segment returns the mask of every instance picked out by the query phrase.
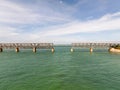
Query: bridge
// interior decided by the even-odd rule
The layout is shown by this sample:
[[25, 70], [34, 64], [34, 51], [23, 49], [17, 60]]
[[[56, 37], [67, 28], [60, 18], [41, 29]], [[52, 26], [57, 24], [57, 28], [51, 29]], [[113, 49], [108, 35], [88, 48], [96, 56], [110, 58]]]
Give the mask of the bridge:
[[111, 43], [105, 42], [107, 43], [97, 42], [82, 42], [78, 43], [72, 43], [71, 53], [72, 51], [73, 53], [74, 49], [85, 48], [89, 48], [91, 53], [92, 51], [93, 53], [93, 49], [96, 48], [107, 48], [108, 50], [112, 47], [118, 45], [120, 45], [120, 43]]
[[[35, 51], [36, 53], [37, 49], [51, 49], [52, 53], [53, 52], [55, 51], [53, 43], [0, 43], [0, 52], [3, 52], [3, 49], [15, 49], [16, 52], [19, 52], [21, 48], [22, 49], [32, 49], [34, 53]], [[112, 47], [118, 45], [120, 45], [120, 41], [119, 43], [117, 42], [118, 43], [115, 42], [111, 43], [105, 42], [107, 43], [99, 42], [82, 42], [78, 43], [72, 43], [71, 46], [71, 52], [75, 51], [74, 50], [74, 49], [85, 48], [89, 48], [91, 53], [92, 51], [93, 53], [93, 49], [98, 48], [107, 48], [108, 50]]]
[[3, 49], [15, 49], [16, 52], [19, 52], [20, 49], [33, 49], [33, 52], [36, 52], [38, 48], [39, 49], [51, 49], [52, 52], [56, 51], [54, 50], [54, 46], [53, 43], [0, 43], [0, 52], [3, 52]]

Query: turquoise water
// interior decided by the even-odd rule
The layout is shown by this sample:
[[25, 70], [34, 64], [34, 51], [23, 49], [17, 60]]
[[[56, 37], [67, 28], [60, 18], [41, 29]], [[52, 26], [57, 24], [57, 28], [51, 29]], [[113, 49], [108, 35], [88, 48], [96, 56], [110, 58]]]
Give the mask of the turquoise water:
[[56, 50], [54, 54], [49, 51], [39, 51], [36, 53], [32, 53], [32, 50], [22, 50], [21, 52], [17, 53], [15, 53], [12, 49], [11, 51], [5, 50], [4, 52], [0, 53], [0, 90], [120, 90], [120, 54], [116, 54], [107, 52], [107, 50], [99, 50], [92, 53], [86, 50], [78, 50], [72, 53], [70, 51], [70, 47], [55, 47], [55, 51]]

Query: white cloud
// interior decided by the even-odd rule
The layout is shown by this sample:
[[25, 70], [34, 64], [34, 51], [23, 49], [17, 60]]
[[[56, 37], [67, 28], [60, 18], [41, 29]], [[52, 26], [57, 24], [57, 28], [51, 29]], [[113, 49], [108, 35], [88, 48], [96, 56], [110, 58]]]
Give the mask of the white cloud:
[[65, 26], [56, 28], [53, 30], [49, 30], [48, 33], [47, 31], [45, 35], [49, 35], [51, 36], [56, 35], [54, 36], [59, 35], [59, 36], [61, 35], [74, 34], [83, 32], [87, 32], [87, 33], [100, 31], [113, 30], [119, 30], [120, 28], [120, 24], [119, 26], [120, 20], [120, 12], [117, 12], [117, 13], [106, 15], [98, 19], [94, 20], [92, 20], [84, 22], [78, 22], [80, 21], [70, 23]]
[[[72, 18], [69, 16], [69, 12], [66, 16], [66, 13], [61, 11], [59, 12], [47, 3], [47, 4], [45, 7], [46, 2], [41, 6], [37, 6], [41, 10], [36, 10], [33, 5], [31, 8], [25, 4], [25, 5], [20, 4], [12, 2], [11, 2], [8, 0], [2, 0], [0, 4], [0, 38], [7, 41], [17, 41], [23, 42], [27, 41], [27, 42], [31, 41], [32, 42], [36, 41], [37, 42], [41, 41], [46, 42], [44, 41], [51, 42], [63, 42], [78, 41], [77, 38], [79, 38], [79, 40], [85, 40], [85, 39], [81, 37], [71, 36], [71, 34], [73, 35], [79, 33], [87, 33], [103, 31], [116, 30], [120, 30], [120, 24], [119, 26], [120, 20], [120, 12], [112, 13], [114, 14], [109, 14], [105, 15], [98, 19], [93, 19], [93, 18], [87, 21], [82, 22], [78, 20], [79, 21], [73, 20], [72, 22]], [[40, 25], [43, 23], [44, 23], [48, 24], [49, 22], [52, 23], [54, 22], [59, 23], [64, 23], [64, 25], [57, 25], [53, 27], [47, 27], [43, 30], [41, 30], [41, 27], [35, 27], [32, 29], [33, 31], [26, 30], [27, 29], [23, 28], [24, 30], [20, 30], [20, 28], [18, 28], [23, 26], [21, 25], [25, 25], [27, 24], [31, 27], [37, 24]], [[63, 8], [61, 9], [65, 9], [64, 8], [69, 11], [68, 9], [70, 9], [70, 6], [64, 6], [64, 4], [62, 2]], [[74, 9], [78, 6], [78, 4], [73, 7], [72, 9], [74, 13]], [[117, 36], [119, 36], [118, 33]], [[43, 9], [44, 7], [44, 11]], [[92, 17], [91, 15], [90, 17]], [[58, 9], [59, 10], [60, 8]], [[22, 32], [23, 31], [25, 32]], [[7, 40], [6, 39], [7, 37]]]
[[[120, 20], [120, 16], [118, 11], [117, 13], [106, 15], [98, 19], [94, 20], [92, 20], [84, 22], [80, 22], [78, 21], [69, 23], [62, 26], [58, 26], [50, 28], [46, 28], [46, 30], [38, 31], [32, 33], [32, 32], [25, 33], [20, 35], [20, 34], [16, 33], [16, 29], [12, 28], [6, 28], [2, 29], [5, 31], [0, 31], [0, 36], [4, 36], [8, 37], [9, 34], [9, 36], [12, 35], [10, 36], [21, 35], [15, 38], [19, 39], [17, 40], [24, 39], [24, 41], [34, 41], [32, 42], [37, 41], [35, 42], [41, 41], [46, 42], [44, 41], [50, 42], [48, 41], [55, 42], [64, 42], [77, 41], [76, 39], [79, 37], [71, 36], [70, 36], [71, 34], [84, 33], [82, 32], [86, 33], [97, 32], [101, 31], [118, 30], [120, 29], [120, 24], [119, 26]], [[83, 37], [82, 39], [78, 39], [80, 40], [84, 40]], [[6, 34], [6, 35], [4, 34], [5, 32]], [[25, 37], [27, 38], [24, 38]]]
[[37, 10], [37, 12], [34, 10], [36, 9], [34, 4], [34, 7], [28, 7], [30, 6], [26, 4], [24, 5], [17, 3], [11, 2], [7, 0], [2, 0], [0, 4], [0, 22], [9, 23], [27, 24], [34, 24], [39, 23], [39, 24], [43, 23], [62, 21], [60, 22], [65, 21], [69, 21], [69, 19], [68, 19], [62, 14], [56, 11], [55, 13], [52, 9], [52, 8], [46, 5], [44, 6], [45, 5], [39, 6], [39, 9], [41, 10]]
[[0, 26], [0, 37], [7, 37], [19, 35], [19, 33], [17, 33], [15, 28], [8, 27]]

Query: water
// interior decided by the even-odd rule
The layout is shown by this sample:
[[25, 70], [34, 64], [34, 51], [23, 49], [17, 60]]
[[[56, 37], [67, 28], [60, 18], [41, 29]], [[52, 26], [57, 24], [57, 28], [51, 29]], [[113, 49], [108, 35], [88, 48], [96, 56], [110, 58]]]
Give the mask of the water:
[[107, 50], [99, 50], [92, 53], [88, 52], [90, 51], [84, 50], [80, 51], [78, 50], [72, 53], [70, 51], [70, 47], [55, 47], [56, 52], [54, 54], [49, 51], [39, 51], [36, 53], [32, 53], [32, 50], [24, 50], [18, 53], [16, 53], [13, 51], [5, 51], [2, 53], [0, 53], [0, 90], [120, 90], [120, 54], [114, 54], [107, 52]]

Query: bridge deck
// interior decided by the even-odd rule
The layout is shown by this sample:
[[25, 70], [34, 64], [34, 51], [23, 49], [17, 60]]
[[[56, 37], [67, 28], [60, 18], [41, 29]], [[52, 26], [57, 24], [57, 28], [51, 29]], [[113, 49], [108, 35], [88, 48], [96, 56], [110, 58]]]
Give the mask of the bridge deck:
[[110, 48], [111, 46], [120, 45], [120, 43], [90, 43], [86, 42], [88, 43], [82, 42], [84, 43], [80, 42], [82, 43], [72, 43], [72, 48], [81, 48], [79, 47], [84, 48]]
[[25, 49], [30, 48], [34, 48], [47, 49], [52, 49], [53, 47], [53, 43], [0, 43], [0, 48], [9, 48], [7, 49], [16, 48], [24, 48]]

